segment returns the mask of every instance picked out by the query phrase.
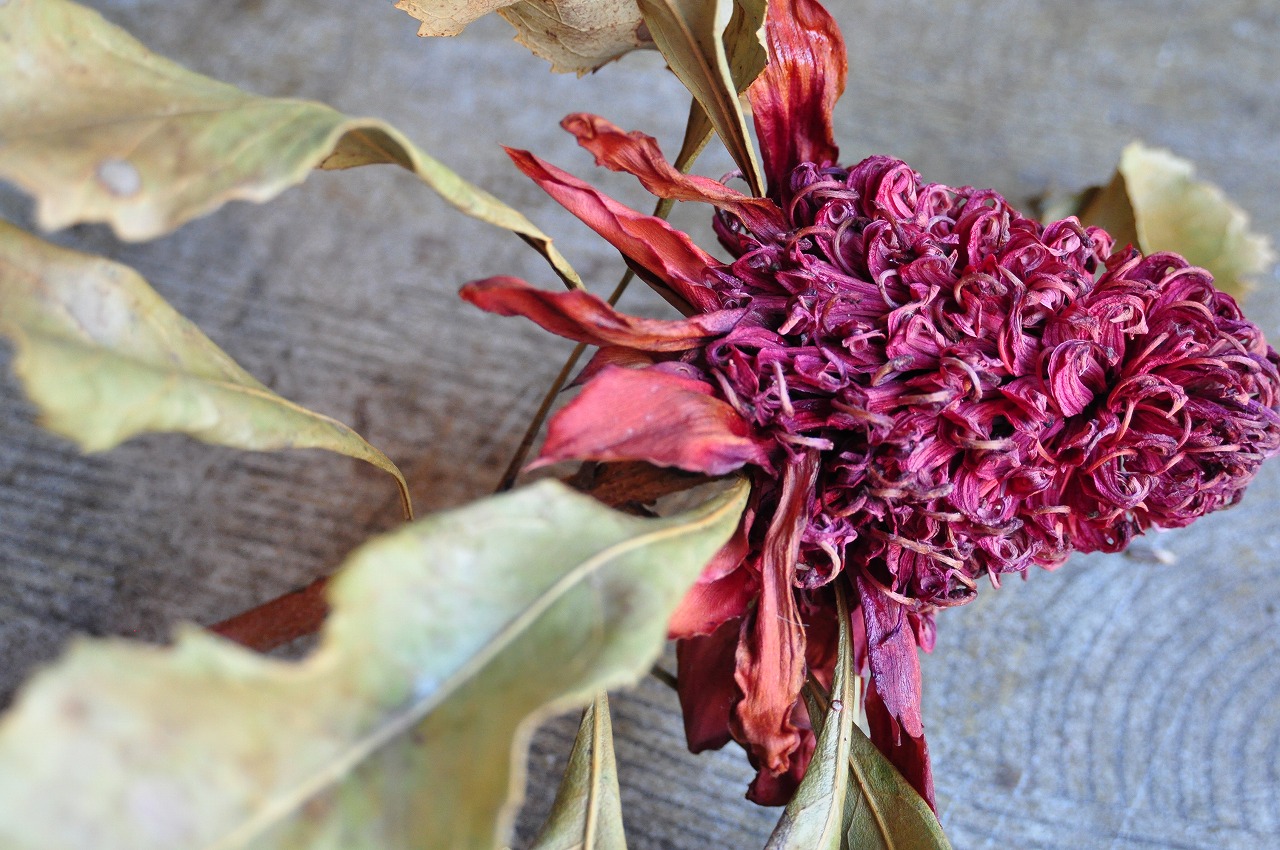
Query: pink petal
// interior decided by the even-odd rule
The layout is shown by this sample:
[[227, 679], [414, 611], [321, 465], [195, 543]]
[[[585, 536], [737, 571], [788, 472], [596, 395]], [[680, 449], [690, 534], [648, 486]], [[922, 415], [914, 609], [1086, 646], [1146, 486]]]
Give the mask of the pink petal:
[[820, 165], [834, 163], [838, 155], [832, 132], [831, 113], [844, 88], [847, 66], [844, 41], [834, 21], [816, 0], [773, 0], [768, 5], [765, 33], [770, 63], [748, 91], [771, 195], [777, 200], [789, 194], [785, 182], [791, 170], [802, 162], [814, 162]]
[[658, 197], [682, 201], [697, 201], [709, 203], [738, 217], [756, 235], [763, 238], [775, 238], [785, 230], [781, 211], [772, 201], [762, 198], [752, 198], [709, 178], [681, 173], [664, 159], [654, 138], [639, 132], [626, 133], [605, 119], [584, 112], [567, 116], [560, 125], [576, 136], [580, 145], [592, 153], [598, 165], [617, 171], [624, 171], [637, 177], [648, 191]]
[[500, 276], [465, 284], [460, 294], [466, 300], [487, 311], [506, 316], [520, 315], [528, 318], [552, 333], [581, 342], [602, 346], [614, 345], [655, 352], [681, 351], [698, 347], [708, 339], [725, 334], [735, 326], [745, 310], [726, 310], [700, 314], [685, 320], [661, 320], [632, 317], [618, 312], [605, 301], [585, 291], [549, 291], [536, 288], [517, 278]]
[[682, 711], [688, 747], [692, 753], [721, 748], [731, 740], [729, 725], [732, 708], [740, 696], [733, 677], [736, 650], [739, 640], [740, 622], [728, 621], [710, 635], [680, 640], [677, 644], [677, 688]]
[[713, 291], [706, 283], [709, 268], [723, 265], [693, 243], [688, 236], [676, 230], [661, 219], [631, 210], [582, 181], [525, 151], [506, 149], [515, 164], [562, 205], [616, 247], [649, 282], [667, 287], [699, 312], [710, 312], [719, 306]]
[[535, 466], [569, 459], [592, 460], [644, 460], [654, 464], [713, 475], [725, 474], [750, 463], [770, 467], [764, 442], [754, 437], [748, 424], [728, 404], [713, 396], [714, 388], [706, 382], [671, 374], [658, 368], [631, 369], [608, 365], [586, 384], [582, 392], [551, 420], [547, 439]]
[[788, 771], [802, 743], [803, 732], [791, 719], [803, 684], [805, 664], [805, 635], [794, 596], [794, 580], [801, 537], [808, 521], [818, 466], [818, 453], [811, 451], [786, 466], [779, 501], [766, 533], [759, 561], [762, 587], [758, 608], [744, 626], [738, 650], [735, 678], [744, 697], [734, 711], [734, 736], [747, 748], [757, 766], [777, 778]]

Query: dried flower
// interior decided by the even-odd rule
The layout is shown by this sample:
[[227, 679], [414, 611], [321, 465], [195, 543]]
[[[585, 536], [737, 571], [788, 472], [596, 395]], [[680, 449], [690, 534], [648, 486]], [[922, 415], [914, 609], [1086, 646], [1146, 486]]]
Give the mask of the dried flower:
[[786, 802], [807, 765], [814, 742], [800, 692], [806, 672], [829, 682], [836, 630], [832, 583], [843, 580], [855, 599], [856, 664], [870, 674], [865, 705], [873, 739], [931, 804], [932, 783], [921, 715], [918, 647], [933, 648], [935, 611], [971, 600], [981, 579], [1059, 566], [1071, 551], [1117, 551], [1150, 526], [1176, 527], [1237, 501], [1263, 459], [1280, 450], [1280, 359], [1206, 272], [1171, 254], [1142, 255], [1072, 218], [1046, 225], [1023, 216], [994, 191], [929, 184], [902, 162], [875, 156], [849, 168], [837, 165], [829, 114], [844, 85], [844, 48], [834, 22], [814, 0], [771, 2], [767, 26], [770, 66], [750, 91], [770, 195], [751, 199], [713, 180], [680, 174], [663, 159], [653, 139], [586, 114], [562, 123], [603, 166], [632, 173], [658, 196], [716, 205], [715, 232], [734, 260], [719, 262], [660, 219], [638, 214], [525, 151], [510, 152], [518, 167], [613, 244], [649, 282], [689, 308], [689, 319], [664, 321], [628, 318], [586, 292], [545, 292], [508, 277], [468, 284], [462, 295], [488, 311], [524, 315], [559, 335], [602, 346], [581, 377], [582, 392], [553, 419], [540, 461], [638, 459], [712, 475], [743, 469], [753, 478], [753, 499], [739, 534], [705, 572], [669, 625], [679, 644], [679, 682], [689, 744], [696, 751], [738, 739], [759, 771], [748, 796], [766, 805]]

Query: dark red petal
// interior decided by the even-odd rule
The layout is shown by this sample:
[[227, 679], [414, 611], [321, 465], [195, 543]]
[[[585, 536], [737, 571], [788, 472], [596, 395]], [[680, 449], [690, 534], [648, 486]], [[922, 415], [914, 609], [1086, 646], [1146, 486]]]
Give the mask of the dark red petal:
[[881, 696], [890, 712], [909, 736], [920, 737], [923, 733], [921, 710], [921, 679], [916, 639], [905, 608], [864, 577], [858, 576], [857, 585], [867, 633], [867, 647], [870, 670]]
[[706, 567], [696, 583], [687, 593], [669, 620], [668, 627], [669, 637], [677, 639], [709, 634], [728, 620], [745, 616], [749, 604], [759, 591], [759, 583], [754, 571], [743, 564], [748, 548], [745, 530], [742, 526]]
[[637, 177], [648, 191], [659, 197], [673, 200], [706, 202], [737, 216], [757, 236], [763, 238], [778, 238], [785, 228], [781, 210], [769, 199], [752, 198], [709, 178], [681, 173], [664, 158], [654, 138], [639, 132], [626, 133], [605, 119], [585, 113], [576, 113], [565, 118], [560, 125], [576, 137], [580, 145], [593, 154], [598, 165], [617, 171], [624, 171]]
[[550, 332], [573, 340], [599, 346], [613, 345], [655, 352], [681, 351], [698, 347], [708, 339], [728, 332], [739, 322], [745, 310], [727, 310], [700, 314], [685, 320], [661, 320], [632, 317], [618, 312], [604, 300], [583, 290], [551, 291], [536, 288], [515, 277], [500, 276], [465, 284], [460, 296], [482, 309], [504, 316], [525, 316]]
[[802, 733], [791, 718], [803, 684], [805, 661], [805, 635], [794, 596], [794, 581], [801, 537], [809, 521], [809, 509], [818, 467], [818, 453], [811, 450], [785, 467], [780, 499], [766, 533], [759, 561], [762, 587], [759, 604], [753, 616], [746, 622], [738, 650], [735, 678], [744, 696], [734, 711], [735, 737], [751, 752], [755, 765], [777, 777], [788, 771], [802, 742]]
[[732, 709], [739, 696], [733, 674], [741, 623], [729, 620], [710, 635], [680, 640], [677, 644], [677, 688], [683, 715], [687, 742], [690, 751], [696, 753], [710, 749], [719, 749], [731, 740], [729, 724]]
[[936, 811], [933, 777], [927, 743], [923, 735], [917, 738], [900, 734], [898, 724], [885, 705], [873, 683], [867, 687], [865, 706], [871, 740], [916, 790], [931, 808]]
[[747, 799], [761, 806], [783, 806], [791, 801], [812, 759], [816, 746], [816, 740], [804, 702], [798, 700], [792, 713], [792, 723], [800, 730], [801, 740], [799, 747], [791, 755], [790, 765], [786, 771], [780, 774], [774, 774], [750, 756], [753, 766], [757, 768], [757, 774], [751, 783], [746, 794]]
[[536, 182], [556, 200], [612, 244], [653, 281], [666, 285], [699, 312], [709, 312], [719, 306], [713, 292], [706, 282], [708, 268], [723, 265], [694, 244], [689, 238], [661, 219], [631, 210], [582, 181], [525, 151], [506, 149], [517, 167]]
[[748, 91], [760, 144], [771, 197], [782, 200], [789, 191], [785, 182], [792, 169], [804, 161], [821, 165], [834, 163], [839, 153], [833, 138], [831, 112], [844, 89], [847, 65], [844, 41], [835, 22], [816, 0], [773, 0], [767, 5], [766, 36], [769, 64]]
[[706, 382], [671, 374], [656, 367], [640, 369], [607, 366], [588, 382], [581, 393], [551, 420], [547, 439], [536, 465], [566, 460], [644, 460], [654, 464], [719, 476], [751, 463], [766, 467], [770, 465], [763, 442], [756, 439], [749, 426], [730, 405], [713, 396], [714, 388]]

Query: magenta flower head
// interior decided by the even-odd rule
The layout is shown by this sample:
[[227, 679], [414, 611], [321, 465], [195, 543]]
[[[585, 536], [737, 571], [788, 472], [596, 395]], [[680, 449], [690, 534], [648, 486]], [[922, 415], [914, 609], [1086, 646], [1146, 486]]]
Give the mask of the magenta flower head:
[[1264, 459], [1280, 450], [1278, 357], [1207, 273], [1172, 254], [1143, 255], [1072, 218], [1046, 225], [1019, 214], [996, 192], [928, 183], [903, 162], [876, 156], [850, 167], [838, 165], [829, 114], [845, 83], [844, 46], [834, 22], [814, 0], [774, 0], [766, 24], [770, 65], [749, 92], [769, 186], [767, 198], [751, 198], [710, 179], [680, 174], [663, 159], [653, 139], [586, 114], [562, 122], [602, 166], [635, 174], [656, 196], [712, 203], [717, 235], [733, 259], [720, 262], [658, 218], [638, 214], [525, 151], [510, 152], [519, 168], [620, 250], [646, 280], [686, 310], [687, 319], [666, 321], [628, 317], [586, 292], [545, 292], [508, 277], [466, 285], [462, 296], [493, 313], [526, 316], [554, 333], [601, 347], [580, 378], [582, 392], [553, 419], [540, 461], [634, 459], [715, 475], [741, 470], [753, 480], [753, 497], [738, 534], [707, 569], [669, 624], [678, 645], [680, 693], [689, 744], [695, 751], [739, 740], [758, 771], [747, 796], [766, 805], [786, 802], [806, 768], [815, 743], [800, 691], [807, 674], [829, 683], [835, 652], [837, 582], [857, 603], [852, 612], [856, 665], [867, 678], [865, 708], [873, 740], [932, 805], [932, 782], [921, 714], [918, 648], [932, 649], [936, 611], [971, 600], [980, 580], [1060, 565], [1071, 551], [1117, 551], [1148, 527], [1176, 527], [1236, 502]]

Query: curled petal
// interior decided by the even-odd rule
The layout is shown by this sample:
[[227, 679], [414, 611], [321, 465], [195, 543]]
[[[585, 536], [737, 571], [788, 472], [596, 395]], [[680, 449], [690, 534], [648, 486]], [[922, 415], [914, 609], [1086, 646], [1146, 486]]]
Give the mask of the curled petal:
[[760, 602], [754, 616], [745, 621], [738, 651], [735, 678], [744, 697], [734, 711], [735, 737], [747, 747], [757, 768], [777, 778], [790, 771], [805, 735], [792, 719], [803, 682], [805, 662], [805, 636], [793, 590], [799, 546], [810, 516], [810, 505], [819, 464], [819, 453], [811, 450], [786, 466], [779, 501], [767, 530], [759, 561], [761, 580]]
[[647, 280], [667, 287], [699, 312], [710, 312], [719, 306], [716, 296], [707, 283], [708, 269], [723, 265], [692, 242], [688, 236], [674, 229], [662, 219], [636, 212], [621, 204], [582, 181], [525, 151], [506, 149], [516, 166], [572, 213], [612, 244], [643, 273]]
[[587, 383], [582, 392], [552, 419], [546, 442], [535, 466], [569, 459], [592, 460], [644, 460], [654, 464], [713, 475], [725, 474], [750, 463], [770, 467], [764, 442], [754, 436], [750, 427], [729, 405], [715, 397], [713, 387], [706, 382], [672, 374], [657, 367], [638, 369], [608, 366]]
[[585, 113], [576, 113], [565, 118], [560, 124], [576, 137], [580, 145], [593, 154], [598, 165], [617, 171], [624, 171], [637, 177], [649, 192], [660, 198], [683, 201], [698, 201], [711, 204], [739, 218], [753, 233], [762, 238], [776, 238], [784, 232], [785, 226], [781, 210], [769, 199], [750, 197], [709, 178], [681, 173], [664, 158], [654, 138], [639, 132], [626, 133], [605, 119]]
[[766, 22], [766, 40], [770, 62], [748, 92], [772, 198], [785, 201], [791, 190], [782, 184], [793, 168], [806, 161], [823, 165], [835, 162], [839, 151], [834, 142], [830, 113], [844, 89], [847, 67], [845, 44], [835, 22], [816, 0], [775, 0], [769, 3]]
[[742, 317], [744, 310], [725, 310], [699, 314], [685, 320], [663, 320], [639, 318], [620, 313], [599, 297], [581, 290], [551, 291], [536, 288], [514, 277], [499, 276], [465, 284], [460, 296], [482, 309], [504, 316], [522, 315], [552, 333], [580, 342], [600, 346], [620, 346], [652, 352], [682, 351], [698, 347], [710, 338], [728, 333]]

